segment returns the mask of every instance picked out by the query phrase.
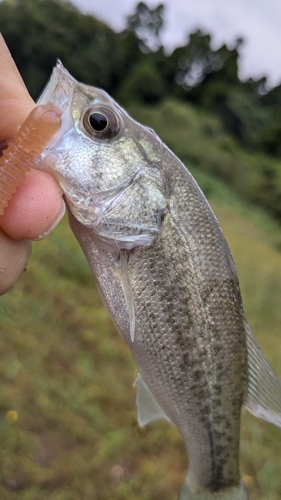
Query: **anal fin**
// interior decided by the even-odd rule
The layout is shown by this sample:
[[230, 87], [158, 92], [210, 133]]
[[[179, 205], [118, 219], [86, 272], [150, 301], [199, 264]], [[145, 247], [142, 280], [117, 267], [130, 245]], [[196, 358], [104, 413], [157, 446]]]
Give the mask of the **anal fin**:
[[138, 412], [138, 423], [140, 427], [143, 427], [150, 422], [154, 420], [159, 418], [163, 418], [169, 421], [170, 420], [162, 409], [145, 383], [139, 373], [133, 385], [137, 387], [137, 394], [136, 401]]
[[248, 385], [246, 397], [243, 405], [253, 414], [258, 417], [266, 420], [280, 427], [281, 427], [281, 384], [268, 362], [265, 356], [261, 350], [249, 326], [245, 321], [246, 336], [248, 357]]

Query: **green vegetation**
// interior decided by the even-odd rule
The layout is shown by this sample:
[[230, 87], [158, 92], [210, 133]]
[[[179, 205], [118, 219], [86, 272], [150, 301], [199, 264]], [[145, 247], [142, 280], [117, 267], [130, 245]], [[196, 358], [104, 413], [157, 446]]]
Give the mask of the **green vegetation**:
[[[136, 371], [127, 347], [115, 331], [102, 305], [87, 264], [65, 221], [42, 245], [35, 244], [34, 254], [27, 272], [12, 292], [1, 298], [0, 306], [1, 324], [1, 393], [0, 447], [1, 474], [0, 499], [4, 500], [12, 498], [34, 500], [48, 499], [71, 500], [75, 498], [93, 500], [114, 499], [133, 499], [172, 498], [186, 467], [183, 445], [175, 429], [162, 423], [146, 431], [138, 430], [135, 407], [135, 390], [132, 386]], [[168, 473], [176, 461], [177, 466], [171, 479]]]
[[[178, 150], [181, 157], [220, 177], [236, 191], [248, 200], [262, 206], [280, 221], [281, 217], [281, 182], [280, 178], [281, 134], [281, 85], [268, 92], [265, 78], [241, 82], [238, 76], [238, 55], [243, 40], [237, 39], [232, 49], [224, 45], [214, 51], [211, 36], [197, 31], [188, 35], [186, 45], [177, 48], [170, 54], [166, 54], [161, 44], [161, 31], [164, 27], [165, 11], [162, 3], [152, 9], [140, 1], [134, 12], [128, 17], [126, 30], [117, 34], [105, 24], [88, 15], [84, 15], [67, 2], [59, 0], [1, 0], [0, 5], [0, 30], [5, 38], [32, 96], [36, 98], [46, 83], [57, 58], [60, 58], [69, 71], [79, 80], [105, 89], [126, 107], [139, 106], [137, 113], [144, 122], [155, 123], [172, 149]], [[192, 139], [186, 144], [186, 130]], [[147, 105], [158, 105], [150, 110]], [[183, 108], [183, 103], [190, 104]]]
[[[187, 470], [187, 461], [182, 440], [175, 428], [163, 421], [157, 421], [141, 431], [137, 425], [135, 403], [135, 389], [131, 386], [137, 372], [128, 349], [116, 332], [102, 305], [87, 264], [65, 220], [46, 241], [34, 244], [34, 253], [27, 271], [14, 289], [0, 300], [1, 338], [0, 460], [1, 464], [0, 495], [1, 500], [70, 500], [77, 498], [84, 500], [134, 500], [175, 499]], [[193, 167], [192, 171], [206, 192], [219, 219], [231, 248], [238, 268], [247, 316], [269, 360], [280, 377], [280, 334], [281, 312], [279, 304], [281, 293], [281, 264], [279, 231], [276, 223], [261, 211], [253, 210], [220, 182]], [[245, 413], [242, 420], [241, 468], [253, 500], [278, 500], [281, 494], [280, 460], [280, 430]]]
[[[241, 39], [231, 51], [225, 45], [215, 51], [211, 47], [211, 37], [198, 32], [191, 34], [185, 46], [177, 48], [170, 56], [165, 54], [159, 38], [164, 18], [163, 5], [151, 10], [141, 2], [129, 18], [126, 29], [120, 35], [90, 16], [83, 15], [67, 3], [53, 0], [1, 0], [0, 5], [0, 27], [32, 95], [36, 97], [48, 79], [52, 67], [58, 57], [78, 80], [104, 88], [119, 99], [138, 120], [152, 127], [191, 170], [214, 208], [230, 246], [238, 269], [247, 317], [264, 351], [280, 379], [281, 269], [281, 237], [280, 233], [281, 205], [280, 143], [281, 133], [281, 86], [266, 93], [266, 79], [241, 83], [237, 75], [237, 61]], [[186, 473], [187, 463], [183, 442], [176, 429], [163, 421], [157, 421], [144, 430], [138, 429], [135, 405], [135, 389], [131, 386], [137, 371], [127, 347], [116, 332], [103, 307], [87, 264], [65, 220], [46, 241], [34, 244], [34, 253], [27, 271], [14, 289], [0, 300], [0, 363], [1, 385], [0, 408], [0, 500], [175, 500]], [[242, 420], [241, 470], [253, 500], [278, 500], [281, 496], [280, 430], [244, 412]], [[258, 205], [275, 217], [274, 221]]]
[[235, 40], [232, 48], [223, 45], [217, 49], [213, 49], [211, 36], [198, 31], [187, 35], [185, 46], [178, 47], [170, 54], [166, 54], [161, 44], [161, 32], [165, 24], [165, 9], [162, 3], [152, 9], [142, 2], [136, 6], [135, 11], [127, 19], [126, 29], [120, 33], [116, 33], [106, 25], [89, 15], [84, 15], [66, 1], [58, 0], [1, 0], [0, 5], [0, 29], [10, 49], [32, 95], [36, 98], [48, 79], [52, 67], [58, 57], [77, 79], [87, 83], [102, 87], [114, 96], [118, 96], [126, 103], [132, 100], [142, 103], [158, 102], [172, 95], [183, 101], [193, 102], [199, 109], [207, 109], [220, 118], [226, 130], [247, 148], [266, 152], [274, 156], [280, 157], [281, 117], [280, 107], [281, 99], [281, 85], [268, 92], [266, 77], [256, 80], [250, 79], [245, 82], [241, 82], [238, 75], [238, 60], [242, 39]]
[[139, 121], [153, 128], [169, 147], [174, 151], [185, 164], [193, 164], [205, 172], [210, 173], [221, 179], [246, 200], [263, 207], [279, 221], [281, 217], [281, 164], [280, 159], [270, 157], [264, 153], [245, 150], [237, 141], [226, 132], [219, 118], [211, 113], [189, 104], [183, 104], [177, 100], [168, 100], [153, 106], [147, 106], [135, 104], [129, 104], [126, 109]]

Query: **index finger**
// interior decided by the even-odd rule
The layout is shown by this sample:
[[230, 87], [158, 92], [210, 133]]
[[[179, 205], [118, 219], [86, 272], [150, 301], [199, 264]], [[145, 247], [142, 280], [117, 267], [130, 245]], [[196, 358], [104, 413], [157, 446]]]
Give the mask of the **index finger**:
[[[35, 239], [46, 234], [55, 226], [64, 214], [64, 203], [62, 199], [62, 190], [50, 174], [33, 170], [27, 173], [26, 177], [13, 197], [4, 213], [0, 218], [0, 227], [13, 239]], [[0, 143], [8, 140], [16, 134], [18, 128], [25, 120], [35, 105], [27, 90], [9, 51], [2, 36], [0, 36]]]
[[[16, 132], [19, 126], [21, 125], [35, 105], [35, 104], [28, 92], [9, 51], [1, 34], [0, 35], [0, 66], [1, 70], [0, 75], [0, 143], [10, 139]], [[18, 111], [15, 113], [15, 108]]]

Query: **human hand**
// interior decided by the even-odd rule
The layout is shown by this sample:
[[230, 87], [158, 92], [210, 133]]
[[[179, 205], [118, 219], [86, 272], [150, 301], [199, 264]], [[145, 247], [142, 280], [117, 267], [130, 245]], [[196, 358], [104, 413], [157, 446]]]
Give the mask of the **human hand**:
[[[61, 189], [51, 174], [35, 170], [30, 170], [13, 197], [4, 213], [0, 218], [0, 295], [6, 293], [18, 280], [25, 269], [31, 253], [31, 244], [29, 240], [41, 239], [49, 234], [62, 218], [65, 210]], [[0, 34], [0, 152], [5, 143], [15, 135], [18, 128], [24, 121], [35, 105], [27, 90], [3, 39]]]

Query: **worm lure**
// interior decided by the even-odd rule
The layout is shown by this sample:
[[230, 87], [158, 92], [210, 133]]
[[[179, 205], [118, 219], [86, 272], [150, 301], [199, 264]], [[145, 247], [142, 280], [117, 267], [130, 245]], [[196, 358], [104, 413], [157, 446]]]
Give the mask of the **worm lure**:
[[26, 174], [32, 167], [36, 159], [43, 151], [60, 128], [61, 124], [61, 112], [59, 108], [52, 104], [40, 105], [34, 108], [20, 128], [13, 141], [11, 141], [0, 159], [0, 215], [2, 215], [10, 200], [22, 181]]

